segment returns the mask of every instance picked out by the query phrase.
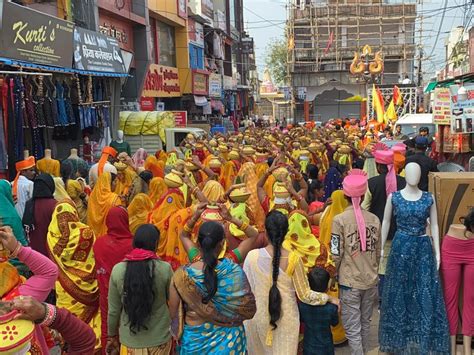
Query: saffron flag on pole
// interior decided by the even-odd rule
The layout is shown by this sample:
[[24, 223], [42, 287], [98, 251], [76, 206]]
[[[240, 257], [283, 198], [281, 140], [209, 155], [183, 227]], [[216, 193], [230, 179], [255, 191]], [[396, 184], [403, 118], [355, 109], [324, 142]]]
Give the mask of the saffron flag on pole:
[[334, 41], [334, 33], [331, 29], [328, 41], [326, 47], [324, 51], [324, 54], [327, 54], [329, 51]]
[[396, 106], [400, 106], [403, 104], [403, 100], [399, 87], [395, 85], [393, 89], [393, 99], [394, 103]]
[[394, 99], [392, 99], [385, 113], [385, 122], [383, 123], [387, 124], [391, 121], [396, 121], [398, 117], [397, 114], [395, 107]]
[[384, 123], [385, 119], [384, 115], [385, 111], [384, 106], [384, 101], [381, 93], [380, 90], [375, 87], [375, 84], [373, 84], [372, 95], [372, 107], [378, 122], [380, 123]]

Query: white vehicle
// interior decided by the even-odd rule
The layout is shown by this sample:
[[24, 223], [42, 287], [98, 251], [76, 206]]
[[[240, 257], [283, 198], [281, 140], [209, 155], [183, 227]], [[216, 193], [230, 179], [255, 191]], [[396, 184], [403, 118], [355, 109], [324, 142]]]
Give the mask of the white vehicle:
[[153, 154], [158, 150], [164, 150], [168, 152], [178, 148], [181, 143], [186, 137], [188, 133], [192, 133], [197, 138], [207, 137], [207, 133], [203, 129], [191, 127], [186, 127], [182, 128], [165, 128], [166, 142], [164, 145], [159, 135], [125, 135], [125, 140], [130, 144], [132, 152], [140, 148], [144, 148], [149, 154]]
[[434, 138], [436, 131], [437, 127], [434, 123], [432, 114], [428, 113], [429, 114], [407, 114], [398, 119], [396, 123], [394, 128], [394, 132], [396, 132], [397, 126], [401, 126], [402, 128], [401, 132], [409, 138], [413, 138], [418, 135], [420, 127], [427, 127], [429, 130], [429, 135]]

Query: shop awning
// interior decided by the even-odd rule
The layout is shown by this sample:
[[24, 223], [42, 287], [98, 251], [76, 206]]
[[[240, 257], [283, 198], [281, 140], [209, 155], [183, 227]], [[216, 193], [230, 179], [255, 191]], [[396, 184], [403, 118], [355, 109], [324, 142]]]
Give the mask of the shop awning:
[[435, 89], [438, 84], [438, 82], [434, 81], [436, 82], [430, 82], [425, 89], [424, 93], [429, 93]]
[[38, 64], [22, 61], [6, 58], [0, 57], [0, 63], [11, 66], [16, 66], [44, 71], [71, 74], [76, 74], [97, 76], [110, 77], [127, 77], [130, 75], [126, 73], [101, 72], [97, 71], [92, 71], [82, 70], [70, 68], [64, 68], [45, 65]]
[[196, 106], [206, 106], [208, 103], [207, 98], [204, 96], [202, 96], [194, 95], [194, 99]]

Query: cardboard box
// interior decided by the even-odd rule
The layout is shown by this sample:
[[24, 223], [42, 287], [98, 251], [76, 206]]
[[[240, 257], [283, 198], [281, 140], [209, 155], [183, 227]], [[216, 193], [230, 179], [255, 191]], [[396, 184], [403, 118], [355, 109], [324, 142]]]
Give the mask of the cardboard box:
[[429, 178], [429, 190], [435, 197], [437, 206], [438, 220], [441, 238], [446, 234], [451, 224], [460, 224], [460, 218], [466, 216], [470, 209], [474, 207], [474, 172], [447, 172], [445, 173], [430, 173]]

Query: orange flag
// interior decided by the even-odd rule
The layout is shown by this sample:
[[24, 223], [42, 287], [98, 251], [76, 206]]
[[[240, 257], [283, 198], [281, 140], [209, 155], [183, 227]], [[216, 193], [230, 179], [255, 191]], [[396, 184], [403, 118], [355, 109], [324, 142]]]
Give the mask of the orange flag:
[[399, 87], [395, 85], [393, 89], [393, 101], [395, 105], [400, 106], [403, 104], [403, 100]]

